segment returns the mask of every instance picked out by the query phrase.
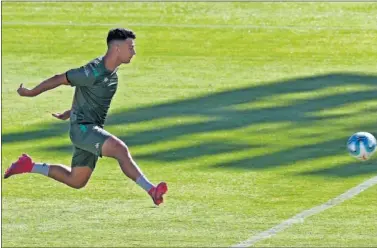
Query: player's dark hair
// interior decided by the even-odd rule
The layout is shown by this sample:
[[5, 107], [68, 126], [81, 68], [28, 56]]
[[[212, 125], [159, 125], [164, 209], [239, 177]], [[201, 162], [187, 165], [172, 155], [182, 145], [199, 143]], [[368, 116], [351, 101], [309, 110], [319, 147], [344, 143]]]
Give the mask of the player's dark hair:
[[134, 39], [136, 39], [136, 36], [134, 32], [130, 30], [122, 28], [113, 28], [115, 29], [111, 29], [108, 33], [107, 39], [107, 43], [108, 47], [110, 43], [115, 40], [125, 40], [129, 38]]

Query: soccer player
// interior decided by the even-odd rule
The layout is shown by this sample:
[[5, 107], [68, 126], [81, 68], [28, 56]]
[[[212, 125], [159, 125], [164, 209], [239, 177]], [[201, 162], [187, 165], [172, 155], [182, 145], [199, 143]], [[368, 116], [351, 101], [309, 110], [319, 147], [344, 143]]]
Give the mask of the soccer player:
[[21, 97], [34, 97], [46, 91], [65, 85], [76, 86], [72, 107], [68, 110], [61, 114], [53, 114], [53, 116], [61, 120], [70, 119], [70, 138], [74, 147], [71, 168], [63, 165], [56, 165], [44, 163], [34, 163], [29, 155], [24, 154], [6, 170], [4, 178], [23, 173], [38, 173], [54, 179], [73, 188], [80, 189], [86, 185], [96, 165], [98, 158], [103, 156], [115, 158], [118, 162], [124, 174], [134, 181], [152, 197], [154, 204], [158, 205], [163, 202], [163, 196], [167, 191], [167, 184], [162, 182], [154, 186], [144, 175], [133, 159], [125, 143], [121, 140], [103, 129], [109, 107], [118, 85], [117, 68], [122, 64], [129, 64], [135, 53], [135, 42], [136, 36], [133, 31], [122, 28], [118, 28], [109, 30], [107, 38], [107, 50], [106, 54], [93, 60], [81, 67], [69, 70], [65, 73], [54, 76], [44, 81], [32, 89], [26, 88], [21, 84], [17, 91]]

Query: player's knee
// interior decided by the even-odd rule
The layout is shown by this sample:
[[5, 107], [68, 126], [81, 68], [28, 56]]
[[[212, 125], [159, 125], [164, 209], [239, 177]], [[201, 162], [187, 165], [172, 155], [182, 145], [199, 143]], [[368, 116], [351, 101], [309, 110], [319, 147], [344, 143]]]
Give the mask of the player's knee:
[[[128, 148], [125, 143], [121, 140], [115, 137], [111, 137], [108, 141], [106, 141], [106, 147], [106, 151], [104, 155], [110, 154], [111, 156], [116, 158], [119, 159], [125, 155], [128, 155], [129, 153]], [[112, 151], [109, 151], [110, 150]]]
[[87, 183], [87, 180], [82, 180], [84, 181], [76, 181], [72, 182], [71, 186], [76, 189], [81, 189], [85, 187]]
[[119, 139], [116, 139], [115, 143], [114, 144], [114, 148], [116, 152], [120, 153], [126, 151], [127, 151], [127, 147], [123, 141]]
[[86, 183], [76, 183], [71, 186], [75, 189], [81, 189], [85, 187]]
[[123, 143], [119, 143], [115, 149], [116, 149], [116, 154], [115, 158], [117, 159], [119, 163], [128, 162], [132, 160], [132, 158], [127, 146], [122, 142]]

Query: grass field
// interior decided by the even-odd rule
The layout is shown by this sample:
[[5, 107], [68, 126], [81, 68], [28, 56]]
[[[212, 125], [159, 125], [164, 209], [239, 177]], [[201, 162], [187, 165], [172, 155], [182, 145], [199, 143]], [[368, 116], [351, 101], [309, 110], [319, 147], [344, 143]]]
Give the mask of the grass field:
[[[155, 208], [146, 193], [123, 175], [115, 160], [102, 158], [85, 189], [74, 190], [47, 178], [33, 174], [15, 176], [2, 182], [2, 245], [9, 247], [229, 247], [262, 232], [303, 211], [322, 204], [377, 174], [377, 158], [362, 163], [349, 156], [345, 149], [345, 142], [352, 133], [363, 130], [376, 134], [377, 104], [377, 30], [376, 25], [377, 3], [157, 3], [84, 3], [17, 3], [5, 2], [2, 8], [2, 172], [24, 151], [38, 161], [70, 165], [72, 148], [68, 135], [68, 123], [52, 119], [51, 113], [67, 110], [72, 102], [73, 88], [62, 87], [33, 98], [19, 98], [15, 91], [21, 82], [30, 87], [53, 75], [82, 65], [105, 52], [105, 38], [110, 27], [123, 26], [133, 29], [137, 35], [136, 43], [137, 55], [131, 64], [120, 68], [118, 90], [109, 113], [106, 129], [121, 138], [128, 144], [135, 159], [148, 177], [155, 182], [166, 180], [170, 186], [165, 205]], [[377, 187], [373, 186], [346, 202], [307, 219], [259, 243], [254, 246], [368, 247], [377, 246]]]

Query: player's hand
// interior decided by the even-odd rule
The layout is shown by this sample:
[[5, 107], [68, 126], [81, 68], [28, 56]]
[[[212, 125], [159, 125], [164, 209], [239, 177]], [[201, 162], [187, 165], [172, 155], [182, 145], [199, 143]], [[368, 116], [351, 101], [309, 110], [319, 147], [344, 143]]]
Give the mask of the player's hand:
[[70, 118], [70, 111], [68, 111], [70, 110], [66, 111], [63, 113], [54, 113], [51, 115], [58, 119], [62, 120], [66, 120]]
[[17, 91], [20, 96], [28, 97], [32, 97], [35, 96], [32, 90], [31, 90], [27, 88], [23, 87], [23, 84], [21, 84], [18, 89]]

